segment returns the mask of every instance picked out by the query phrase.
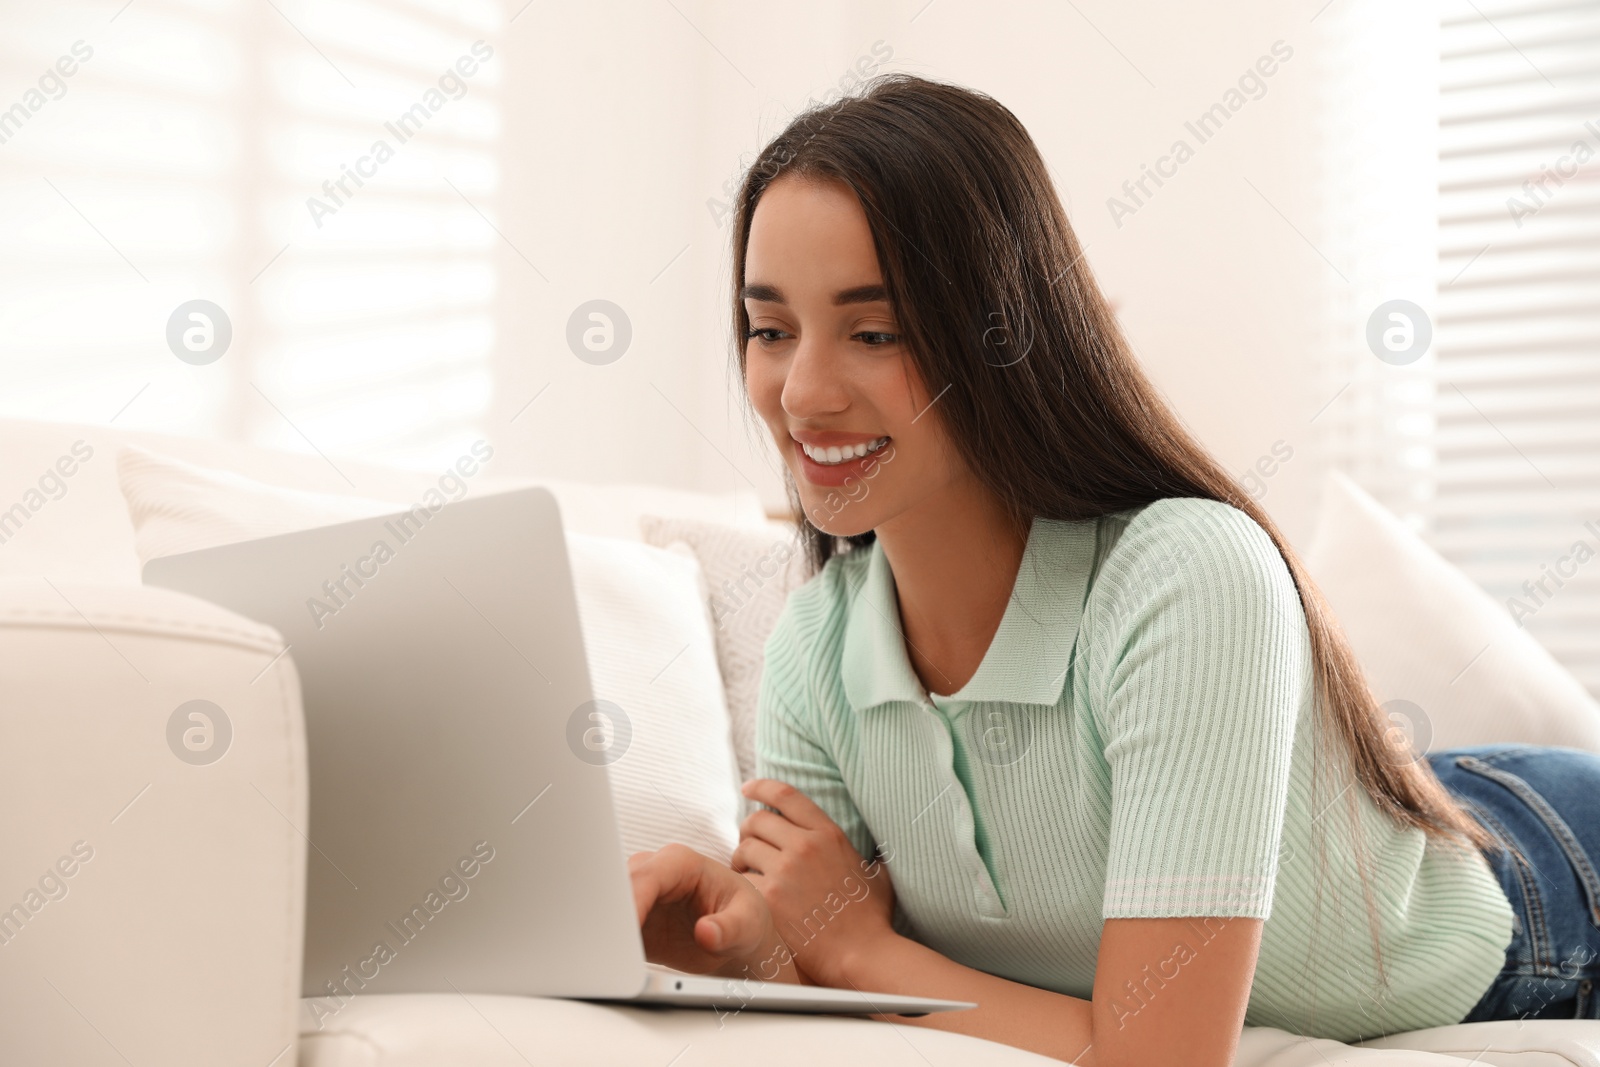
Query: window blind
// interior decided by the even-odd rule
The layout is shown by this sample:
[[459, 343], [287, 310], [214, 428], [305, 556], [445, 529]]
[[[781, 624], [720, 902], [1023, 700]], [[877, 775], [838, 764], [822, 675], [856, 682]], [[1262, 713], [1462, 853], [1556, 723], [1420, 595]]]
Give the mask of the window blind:
[[1394, 300], [1408, 300], [1426, 309], [1434, 307], [1437, 269], [1439, 14], [1433, 5], [1395, 5], [1388, 0], [1343, 0], [1324, 9], [1314, 23], [1323, 41], [1308, 57], [1317, 65], [1320, 197], [1323, 208], [1315, 240], [1330, 265], [1322, 274], [1325, 303], [1310, 426], [1327, 464], [1342, 470], [1421, 535], [1429, 536], [1424, 508], [1434, 459], [1432, 410], [1435, 384], [1433, 352], [1411, 362], [1391, 363], [1378, 359], [1365, 341], [1366, 326], [1376, 309]]
[[[449, 463], [476, 438], [489, 406], [495, 329], [497, 153], [502, 104], [493, 42], [505, 16], [497, 0], [138, 0], [133, 4], [67, 2], [8, 6], [0, 57], [0, 410], [5, 415], [141, 427], [413, 464]], [[193, 366], [167, 350], [167, 319], [180, 305], [201, 298], [222, 308], [233, 328], [229, 350], [213, 363]]]
[[1600, 697], [1600, 0], [1460, 0], [1445, 5], [1440, 27], [1438, 267], [1430, 464], [1416, 473], [1427, 485], [1421, 508], [1429, 541], [1491, 594], [1593, 693]]

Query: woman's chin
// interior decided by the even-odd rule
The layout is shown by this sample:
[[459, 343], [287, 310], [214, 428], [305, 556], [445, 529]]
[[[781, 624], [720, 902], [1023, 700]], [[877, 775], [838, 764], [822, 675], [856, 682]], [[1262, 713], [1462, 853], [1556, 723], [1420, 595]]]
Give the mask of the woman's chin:
[[871, 531], [877, 524], [852, 502], [847, 502], [843, 508], [833, 508], [826, 499], [815, 501], [803, 501], [806, 515], [811, 524], [825, 534], [841, 538], [847, 538]]

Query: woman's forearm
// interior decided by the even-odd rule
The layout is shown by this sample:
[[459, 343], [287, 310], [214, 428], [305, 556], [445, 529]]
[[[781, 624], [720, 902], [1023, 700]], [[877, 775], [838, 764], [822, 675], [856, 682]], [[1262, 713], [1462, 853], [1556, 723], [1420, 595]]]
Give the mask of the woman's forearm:
[[1091, 1002], [1012, 981], [966, 967], [917, 942], [891, 933], [870, 945], [862, 946], [839, 960], [829, 974], [816, 976], [821, 984], [862, 990], [977, 1002], [979, 1008], [914, 1017], [881, 1014], [878, 1019], [953, 1031], [991, 1040], [1088, 1067], [1093, 1067]]

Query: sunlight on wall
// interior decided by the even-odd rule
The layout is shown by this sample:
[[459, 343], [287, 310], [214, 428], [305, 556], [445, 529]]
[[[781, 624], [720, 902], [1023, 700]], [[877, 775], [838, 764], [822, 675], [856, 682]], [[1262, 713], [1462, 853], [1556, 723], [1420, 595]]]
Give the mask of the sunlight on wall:
[[[147, 428], [412, 464], [446, 461], [466, 448], [489, 406], [497, 279], [494, 254], [502, 75], [492, 43], [503, 18], [499, 3], [319, 0], [118, 3], [6, 4], [0, 74], [0, 415]], [[219, 359], [196, 366], [168, 348], [168, 320], [179, 305], [198, 298], [216, 303], [231, 323], [232, 341]]]

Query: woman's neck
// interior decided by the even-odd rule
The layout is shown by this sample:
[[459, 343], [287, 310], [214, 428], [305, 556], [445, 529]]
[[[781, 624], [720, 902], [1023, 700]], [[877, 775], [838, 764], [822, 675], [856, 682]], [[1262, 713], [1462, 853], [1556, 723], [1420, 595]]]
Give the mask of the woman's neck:
[[1004, 616], [1028, 539], [1028, 527], [1018, 528], [1005, 514], [997, 498], [973, 479], [955, 484], [876, 528], [876, 535], [894, 577], [902, 629], [911, 666], [929, 692], [947, 696], [963, 687], [980, 665]]

